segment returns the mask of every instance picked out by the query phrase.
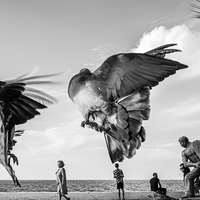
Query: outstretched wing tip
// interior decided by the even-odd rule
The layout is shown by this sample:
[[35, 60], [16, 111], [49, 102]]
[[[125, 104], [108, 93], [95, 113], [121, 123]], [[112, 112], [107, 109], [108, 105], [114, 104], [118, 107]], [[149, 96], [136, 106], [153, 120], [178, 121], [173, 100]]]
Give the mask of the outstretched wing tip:
[[12, 178], [15, 186], [20, 186], [19, 182], [16, 176], [14, 171], [11, 166], [10, 161], [13, 160], [13, 163], [18, 165], [18, 161], [17, 157], [13, 154], [11, 152], [16, 142], [13, 138], [16, 136], [21, 136], [23, 132], [22, 130], [15, 131], [15, 126], [25, 123], [29, 120], [40, 114], [38, 111], [40, 109], [47, 108], [47, 105], [51, 104], [58, 103], [57, 99], [43, 91], [32, 88], [27, 87], [27, 85], [36, 84], [48, 84], [55, 83], [52, 81], [43, 81], [38, 79], [42, 78], [46, 78], [54, 76], [59, 74], [50, 74], [52, 75], [36, 76], [28, 77], [26, 74], [16, 79], [10, 80], [6, 82], [0, 81], [0, 120], [2, 124], [1, 130], [6, 139], [1, 144], [3, 147], [1, 154], [0, 162], [6, 169]]

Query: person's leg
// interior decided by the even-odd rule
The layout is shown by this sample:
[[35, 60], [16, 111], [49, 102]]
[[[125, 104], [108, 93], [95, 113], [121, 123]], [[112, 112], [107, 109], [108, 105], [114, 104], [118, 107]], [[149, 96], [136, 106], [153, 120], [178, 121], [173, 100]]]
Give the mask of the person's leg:
[[66, 200], [70, 200], [70, 198], [64, 195], [62, 195]]
[[165, 188], [160, 188], [162, 194], [166, 195], [166, 193], [167, 189]]
[[121, 199], [120, 188], [118, 190], [118, 194], [119, 200]]
[[162, 194], [162, 192], [161, 188], [158, 188], [157, 191], [154, 192]]
[[58, 190], [58, 200], [61, 200], [62, 195], [61, 194], [60, 190]]
[[123, 188], [122, 190], [123, 200], [125, 199], [125, 193]]
[[199, 176], [200, 172], [200, 169], [199, 168], [195, 168], [185, 176], [186, 190], [186, 195], [189, 196], [194, 196], [194, 179]]

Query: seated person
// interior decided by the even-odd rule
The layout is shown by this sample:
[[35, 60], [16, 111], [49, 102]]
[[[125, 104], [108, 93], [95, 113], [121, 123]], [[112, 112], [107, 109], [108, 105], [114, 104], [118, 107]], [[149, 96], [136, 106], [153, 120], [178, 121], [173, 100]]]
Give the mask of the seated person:
[[167, 192], [166, 188], [162, 188], [160, 181], [158, 177], [157, 173], [153, 173], [153, 177], [154, 178], [150, 179], [150, 187], [151, 191], [152, 191], [166, 195], [166, 190]]

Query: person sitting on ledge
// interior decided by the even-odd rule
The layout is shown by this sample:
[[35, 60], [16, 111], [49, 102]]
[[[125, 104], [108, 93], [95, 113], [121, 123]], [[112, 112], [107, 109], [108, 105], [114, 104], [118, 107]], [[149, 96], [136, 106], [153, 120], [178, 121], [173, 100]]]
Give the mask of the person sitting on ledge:
[[153, 191], [161, 194], [166, 195], [167, 188], [166, 190], [166, 188], [162, 188], [160, 181], [158, 177], [157, 173], [153, 173], [153, 177], [154, 178], [150, 179], [150, 187], [151, 191]]

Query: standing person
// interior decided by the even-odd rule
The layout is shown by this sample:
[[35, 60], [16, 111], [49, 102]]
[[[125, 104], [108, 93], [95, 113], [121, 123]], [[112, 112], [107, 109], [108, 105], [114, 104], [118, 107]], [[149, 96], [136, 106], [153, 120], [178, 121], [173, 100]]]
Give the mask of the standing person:
[[153, 173], [153, 177], [154, 178], [150, 179], [150, 187], [151, 191], [157, 192], [162, 194], [166, 195], [166, 188], [162, 188], [160, 181], [158, 177], [157, 173]]
[[61, 160], [60, 159], [57, 163], [58, 169], [56, 173], [57, 183], [58, 184], [57, 189], [58, 195], [58, 199], [61, 200], [62, 196], [63, 197], [67, 200], [69, 200], [71, 199], [66, 196], [68, 194], [67, 187], [66, 172], [65, 168], [64, 167], [64, 162]]
[[178, 139], [180, 144], [184, 149], [181, 154], [182, 156], [182, 161], [185, 167], [193, 167], [193, 168], [185, 177], [185, 195], [182, 196], [182, 198], [192, 197], [195, 196], [194, 187], [194, 180], [198, 177], [200, 176], [200, 140], [196, 140], [192, 142], [190, 142], [188, 138], [184, 136], [183, 136]]
[[119, 170], [119, 165], [117, 162], [115, 165], [116, 169], [113, 171], [114, 177], [115, 178], [116, 178], [118, 192], [119, 200], [121, 200], [120, 188], [122, 191], [123, 200], [125, 200], [125, 199], [124, 195], [125, 197], [124, 186], [123, 179], [124, 175], [122, 170], [120, 168]]

